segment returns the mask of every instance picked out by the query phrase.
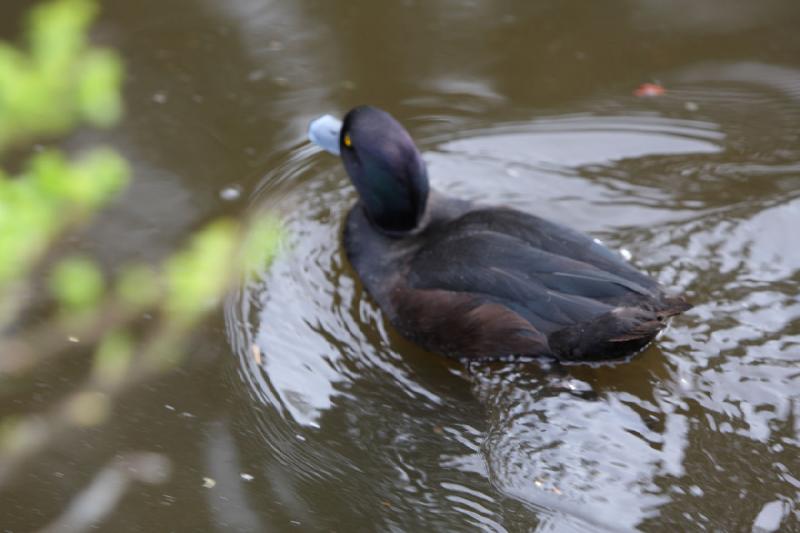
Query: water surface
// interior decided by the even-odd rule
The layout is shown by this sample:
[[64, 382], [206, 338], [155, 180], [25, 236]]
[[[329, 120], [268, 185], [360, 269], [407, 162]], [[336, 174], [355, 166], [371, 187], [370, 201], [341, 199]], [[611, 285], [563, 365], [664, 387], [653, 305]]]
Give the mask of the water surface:
[[[73, 435], [2, 493], [5, 529], [25, 532], [50, 522], [116, 452], [130, 449], [162, 452], [173, 461], [174, 475], [165, 486], [133, 488], [100, 529], [112, 531], [173, 530], [278, 531], [470, 531], [723, 530], [800, 529], [800, 424], [797, 417], [800, 370], [800, 250], [795, 229], [800, 226], [800, 9], [792, 0], [603, 3], [507, 1], [351, 3], [182, 0], [168, 3], [146, 2], [107, 2], [96, 39], [120, 48], [128, 62], [128, 118], [110, 139], [133, 163], [137, 177], [127, 196], [103, 216], [103, 224], [78, 244], [114, 265], [132, 258], [158, 259], [203, 221], [221, 213], [244, 215], [267, 204], [277, 210], [288, 229], [283, 251], [274, 264], [242, 283], [207, 329], [197, 333], [196, 361], [185, 370], [125, 397], [108, 428]], [[632, 262], [696, 304], [634, 361], [615, 366], [463, 365], [425, 353], [397, 336], [358, 282], [339, 245], [341, 222], [356, 196], [338, 162], [304, 142], [306, 123], [319, 113], [341, 113], [360, 102], [383, 106], [404, 122], [424, 153], [434, 187], [465, 198], [511, 206], [576, 227], [631, 255]], [[655, 80], [668, 89], [660, 98], [634, 97], [638, 85]], [[11, 17], [25, 2], [11, 2], [0, 10]], [[97, 137], [83, 132], [72, 141], [76, 147]], [[9, 36], [15, 29], [1, 16], [0, 32]], [[242, 195], [232, 201], [223, 191], [232, 187]], [[36, 395], [24, 408], [42, 408]], [[44, 380], [41, 389], [63, 386]]]

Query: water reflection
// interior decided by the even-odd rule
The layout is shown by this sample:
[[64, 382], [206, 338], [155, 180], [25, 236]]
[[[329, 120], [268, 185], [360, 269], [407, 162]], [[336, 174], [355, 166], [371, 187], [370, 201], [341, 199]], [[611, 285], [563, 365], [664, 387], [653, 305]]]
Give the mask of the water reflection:
[[[613, 383], [608, 390], [573, 377], [559, 380], [522, 371], [494, 369], [487, 369], [478, 380], [479, 395], [489, 402], [492, 423], [484, 447], [492, 481], [500, 490], [535, 506], [546, 508], [596, 527], [631, 529], [647, 517], [657, 515], [659, 507], [669, 501], [669, 496], [661, 491], [656, 482], [660, 475], [683, 475], [682, 459], [687, 440], [688, 424], [685, 416], [676, 412], [676, 407], [666, 390], [647, 390], [647, 398], [638, 397], [635, 391], [642, 386], [634, 383], [632, 392], [626, 389], [626, 380]], [[653, 384], [654, 371], [641, 365], [638, 372], [626, 372], [625, 379]]]

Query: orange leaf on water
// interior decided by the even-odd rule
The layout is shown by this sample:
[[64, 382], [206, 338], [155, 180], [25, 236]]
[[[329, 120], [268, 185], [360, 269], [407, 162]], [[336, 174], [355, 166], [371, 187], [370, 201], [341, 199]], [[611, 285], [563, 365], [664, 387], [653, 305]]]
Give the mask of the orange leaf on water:
[[658, 84], [652, 83], [645, 83], [641, 85], [633, 92], [634, 96], [641, 97], [654, 97], [663, 95], [667, 91], [664, 87]]

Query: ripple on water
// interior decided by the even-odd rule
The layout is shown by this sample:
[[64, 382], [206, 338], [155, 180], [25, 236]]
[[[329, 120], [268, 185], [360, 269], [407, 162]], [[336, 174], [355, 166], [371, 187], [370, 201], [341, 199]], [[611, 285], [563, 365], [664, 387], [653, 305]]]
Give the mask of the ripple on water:
[[[800, 364], [800, 256], [791, 229], [800, 225], [800, 147], [781, 143], [768, 153], [761, 132], [753, 137], [729, 110], [731, 101], [765, 100], [776, 113], [797, 96], [791, 89], [777, 100], [774, 91], [722, 77], [713, 83], [692, 81], [684, 72], [685, 87], [672, 90], [670, 100], [641, 103], [641, 113], [613, 116], [600, 111], [462, 132], [458, 138], [438, 138], [423, 144], [434, 186], [463, 197], [507, 204], [570, 224], [632, 251], [635, 262], [667, 284], [690, 293], [697, 307], [677, 320], [658, 343], [632, 362], [614, 367], [575, 367], [546, 370], [536, 366], [478, 366], [470, 370], [420, 352], [397, 337], [355, 279], [339, 245], [340, 224], [355, 195], [337, 163], [302, 147], [265, 180], [267, 189], [252, 200], [275, 195], [274, 183], [283, 185], [281, 208], [288, 235], [284, 250], [269, 270], [246, 283], [228, 306], [229, 334], [240, 361], [239, 376], [251, 400], [259, 437], [286, 464], [308, 479], [336, 479], [334, 499], [349, 496], [355, 513], [360, 504], [385, 507], [386, 526], [407, 529], [412, 525], [446, 529], [459, 522], [490, 530], [528, 526], [536, 519], [542, 528], [591, 529], [709, 521], [723, 528], [754, 520], [764, 506], [777, 500], [797, 509], [798, 397], [796, 390]], [[790, 139], [787, 123], [777, 122], [774, 139]], [[689, 96], [700, 108], [693, 114], [681, 100]], [[742, 502], [735, 514], [729, 511], [729, 501]], [[261, 361], [253, 357], [252, 344], [258, 345]]]

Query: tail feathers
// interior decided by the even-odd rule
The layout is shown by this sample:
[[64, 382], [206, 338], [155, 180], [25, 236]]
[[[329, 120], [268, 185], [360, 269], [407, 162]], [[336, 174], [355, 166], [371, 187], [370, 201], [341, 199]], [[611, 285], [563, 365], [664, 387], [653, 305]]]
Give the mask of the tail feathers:
[[615, 343], [622, 343], [639, 339], [650, 339], [655, 337], [662, 328], [666, 325], [664, 321], [658, 320], [651, 320], [646, 322], [640, 323], [624, 334], [608, 339], [608, 342]]
[[668, 319], [691, 308], [691, 304], [678, 297], [664, 300], [666, 305], [656, 311], [633, 307], [618, 307], [591, 320], [563, 328], [548, 335], [548, 343], [554, 355], [563, 361], [594, 361], [618, 358], [630, 355], [643, 349], [666, 325]]
[[672, 297], [668, 297], [664, 299], [664, 308], [659, 310], [658, 314], [666, 318], [680, 314], [691, 309], [694, 306], [684, 298], [680, 296], [676, 296]]
[[[633, 341], [637, 339], [652, 339], [659, 331], [665, 327], [669, 318], [682, 313], [694, 307], [681, 297], [674, 297], [665, 300], [666, 306], [656, 311], [649, 312], [654, 318], [648, 319], [635, 325], [629, 330], [622, 334], [609, 339], [609, 342], [624, 342]], [[624, 311], [619, 314], [625, 314]]]

